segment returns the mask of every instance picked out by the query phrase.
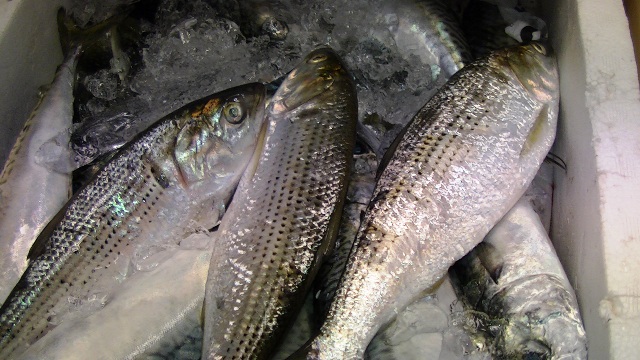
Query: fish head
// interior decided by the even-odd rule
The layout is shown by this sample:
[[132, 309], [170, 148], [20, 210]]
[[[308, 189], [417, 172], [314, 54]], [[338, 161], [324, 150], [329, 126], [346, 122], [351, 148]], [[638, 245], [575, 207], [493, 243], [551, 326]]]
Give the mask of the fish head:
[[540, 163], [548, 152], [555, 138], [559, 100], [559, 79], [555, 57], [549, 45], [538, 42], [533, 42], [527, 45], [511, 47], [497, 53], [502, 67], [517, 86], [525, 97], [530, 109], [527, 116], [521, 119], [521, 123], [518, 127], [518, 132], [523, 138], [520, 159], [521, 164], [527, 164]]
[[558, 97], [559, 85], [557, 66], [555, 57], [550, 45], [544, 44], [540, 42], [533, 42], [527, 45], [513, 47], [506, 50], [507, 52], [506, 58], [511, 69], [515, 74], [520, 83], [540, 102], [547, 103]]
[[270, 113], [276, 115], [295, 109], [327, 91], [336, 82], [351, 78], [339, 57], [333, 50], [327, 47], [320, 47], [309, 53], [301, 63], [292, 71], [287, 76], [273, 98], [270, 107]]
[[240, 176], [252, 155], [259, 140], [264, 133], [263, 127], [266, 98], [266, 90], [263, 84], [254, 83], [232, 88], [219, 93], [208, 98], [201, 104], [193, 109], [187, 117], [188, 121], [183, 125], [176, 139], [174, 156], [184, 185], [189, 185], [210, 178], [219, 179], [231, 176], [235, 178]]

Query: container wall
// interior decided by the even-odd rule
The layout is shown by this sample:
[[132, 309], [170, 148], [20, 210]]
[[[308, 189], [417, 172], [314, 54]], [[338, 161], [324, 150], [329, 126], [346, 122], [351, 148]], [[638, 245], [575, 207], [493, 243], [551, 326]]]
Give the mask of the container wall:
[[578, 296], [589, 340], [589, 358], [594, 359], [635, 359], [640, 349], [640, 324], [638, 296], [640, 288], [640, 264], [637, 260], [640, 249], [640, 123], [640, 106], [636, 68], [627, 21], [621, 1], [600, 1], [570, 0], [561, 2], [546, 1], [545, 9], [559, 62], [561, 82], [561, 115], [557, 141], [553, 151], [567, 162], [567, 171], [556, 170], [552, 232], [552, 238]]
[[38, 88], [51, 82], [57, 65], [61, 62], [62, 56], [58, 39], [58, 32], [56, 22], [56, 11], [62, 1], [15, 0], [11, 1], [0, 1], [0, 130], [0, 164], [4, 164], [7, 156], [26, 119], [36, 103], [37, 99]]
[[[640, 184], [640, 98], [636, 69], [627, 20], [621, 0], [541, 0], [559, 62], [561, 81], [561, 109], [558, 136], [553, 152], [567, 162], [567, 171], [556, 169], [552, 237], [568, 275], [577, 292], [588, 335], [590, 359], [636, 359], [640, 351]], [[37, 87], [50, 82], [62, 57], [58, 43], [55, 16], [59, 1], [20, 0], [0, 1], [0, 165], [4, 161], [23, 123], [36, 102]]]

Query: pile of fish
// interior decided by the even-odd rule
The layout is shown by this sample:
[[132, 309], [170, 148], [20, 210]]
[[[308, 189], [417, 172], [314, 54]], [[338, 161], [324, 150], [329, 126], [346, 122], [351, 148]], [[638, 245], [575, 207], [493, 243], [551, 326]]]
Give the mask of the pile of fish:
[[[408, 358], [471, 359], [587, 359], [587, 345], [576, 298], [548, 237], [549, 165], [543, 165], [555, 138], [559, 99], [558, 73], [552, 49], [542, 41], [546, 30], [530, 3], [499, 7], [480, 1], [421, 0], [358, 2], [299, 2], [147, 0], [79, 5], [58, 14], [65, 59], [47, 93], [26, 123], [0, 176], [0, 302], [0, 359], [404, 359]], [[371, 6], [381, 11], [362, 23], [352, 17]]]

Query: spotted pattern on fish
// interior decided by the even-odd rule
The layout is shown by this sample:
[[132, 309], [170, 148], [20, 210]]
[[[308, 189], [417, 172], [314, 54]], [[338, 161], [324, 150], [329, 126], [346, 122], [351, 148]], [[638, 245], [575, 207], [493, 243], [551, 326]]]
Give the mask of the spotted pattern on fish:
[[355, 87], [342, 63], [334, 52], [328, 49], [318, 49], [308, 55], [285, 80], [272, 100], [268, 116], [269, 126], [261, 159], [254, 173], [238, 189], [230, 208], [220, 226], [221, 240], [214, 250], [205, 297], [205, 321], [203, 359], [267, 358], [287, 325], [300, 307], [322, 260], [334, 240], [347, 186], [348, 172], [354, 145], [357, 110]]
[[[250, 84], [213, 95], [231, 103], [246, 93], [247, 108], [247, 120], [241, 125], [230, 125], [221, 120], [220, 109], [214, 109], [198, 118], [189, 117], [194, 108], [202, 108], [201, 100], [163, 118], [117, 154], [97, 175], [94, 179], [78, 192], [45, 228], [34, 244], [29, 254], [30, 265], [0, 310], [0, 357], [5, 358], [19, 353], [47, 332], [61, 307], [69, 299], [85, 299], [123, 277], [120, 267], [114, 265], [119, 258], [131, 259], [139, 256], [137, 247], [143, 239], [151, 239], [161, 244], [169, 244], [181, 239], [182, 234], [191, 231], [193, 219], [199, 216], [214, 216], [208, 210], [211, 202], [227, 203], [253, 151], [262, 121], [264, 109], [264, 85]], [[197, 175], [203, 165], [211, 161], [215, 165], [206, 172]], [[208, 137], [216, 128], [221, 134]], [[198, 137], [189, 136], [197, 129]], [[198, 148], [196, 152], [189, 152], [192, 147]], [[185, 183], [185, 172], [189, 177]]]
[[[465, 66], [419, 111], [383, 161], [383, 168], [351, 253], [337, 292], [318, 336], [309, 343], [306, 356], [311, 359], [360, 358], [378, 329], [440, 279], [451, 265], [474, 247], [525, 191], [554, 141], [558, 101], [558, 81], [555, 61], [546, 48], [539, 44], [502, 50]], [[523, 152], [526, 143], [531, 143], [530, 150]], [[539, 127], [543, 132], [531, 131]]]

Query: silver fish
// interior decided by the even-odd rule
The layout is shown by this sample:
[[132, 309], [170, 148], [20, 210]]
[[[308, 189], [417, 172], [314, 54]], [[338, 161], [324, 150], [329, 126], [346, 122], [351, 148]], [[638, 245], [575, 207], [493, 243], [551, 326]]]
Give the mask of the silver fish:
[[494, 355], [499, 358], [520, 359], [587, 359], [587, 339], [580, 315], [576, 297], [540, 219], [527, 199], [523, 197], [488, 234], [482, 243], [452, 267], [450, 273], [457, 291], [471, 309], [484, 314], [494, 323], [492, 337]]
[[396, 142], [395, 150], [387, 153], [388, 163], [381, 174], [331, 307], [318, 335], [296, 355], [313, 359], [344, 359], [361, 358], [367, 346], [380, 327], [444, 276], [448, 268], [480, 242], [492, 227], [514, 204], [530, 183], [554, 140], [557, 119], [558, 97], [558, 77], [554, 58], [544, 45], [536, 44], [502, 50], [465, 66], [421, 109]]
[[270, 355], [286, 325], [290, 323], [302, 304], [320, 264], [334, 240], [347, 187], [348, 173], [355, 140], [355, 128], [357, 117], [357, 102], [354, 84], [339, 58], [331, 49], [321, 48], [311, 52], [286, 78], [272, 99], [267, 116], [268, 129], [262, 156], [254, 173], [247, 173], [238, 188], [230, 208], [220, 226], [220, 245], [214, 249], [205, 296], [204, 359], [233, 358], [264, 358]]
[[[0, 175], [0, 275], [0, 302], [4, 302], [27, 266], [27, 254], [33, 242], [46, 225], [71, 196], [71, 173], [53, 172], [40, 164], [40, 147], [51, 138], [55, 136], [55, 141], [66, 144], [69, 140], [68, 129], [72, 126], [75, 77], [79, 58], [86, 54], [87, 48], [104, 38], [105, 31], [111, 26], [121, 21], [123, 14], [118, 14], [87, 29], [67, 29], [65, 10], [60, 9], [57, 16], [61, 44], [65, 54], [65, 60], [58, 68], [54, 80], [27, 120], [13, 147]], [[45, 148], [46, 153], [56, 152], [57, 146]]]
[[4, 301], [18, 281], [27, 266], [27, 254], [33, 242], [44, 227], [65, 203], [70, 197], [71, 175], [53, 172], [36, 163], [36, 151], [48, 139], [71, 126], [73, 115], [73, 90], [75, 71], [81, 48], [77, 48], [64, 62], [59, 68], [53, 83], [25, 124], [0, 175], [0, 251], [0, 301]]
[[123, 276], [121, 263], [128, 264], [128, 259], [143, 260], [156, 248], [161, 248], [202, 226], [211, 227], [218, 221], [256, 147], [264, 119], [265, 86], [255, 83], [230, 89], [210, 96], [187, 106], [160, 120], [122, 150], [97, 174], [95, 178], [72, 198], [45, 228], [34, 244], [28, 256], [30, 261], [28, 268], [0, 310], [0, 358], [10, 358], [18, 354], [43, 335], [66, 312], [67, 299], [83, 299], [110, 286]]

